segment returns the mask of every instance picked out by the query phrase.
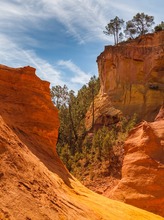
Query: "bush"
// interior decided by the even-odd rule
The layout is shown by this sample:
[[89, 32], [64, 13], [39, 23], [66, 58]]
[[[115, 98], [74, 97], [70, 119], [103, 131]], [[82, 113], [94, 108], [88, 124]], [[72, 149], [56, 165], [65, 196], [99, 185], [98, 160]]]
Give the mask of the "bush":
[[104, 126], [104, 127], [98, 130], [94, 135], [92, 143], [92, 153], [94, 153], [96, 158], [94, 159], [97, 159], [102, 160], [103, 146], [104, 140], [108, 134], [109, 133], [109, 129], [108, 128]]
[[105, 126], [96, 131], [98, 132], [88, 134], [85, 138], [82, 144], [81, 151], [75, 152], [74, 156], [71, 152], [71, 148], [67, 143], [63, 147], [59, 147], [58, 150], [61, 158], [67, 168], [74, 176], [80, 180], [84, 178], [86, 170], [90, 173], [90, 178], [93, 179], [97, 173], [93, 173], [93, 170], [97, 164], [104, 164], [101, 162], [107, 162], [110, 172], [113, 170], [112, 173], [116, 171], [116, 173], [121, 172], [117, 170], [117, 166], [121, 170], [121, 164], [123, 157], [123, 148], [122, 146], [129, 132], [134, 126], [137, 120], [137, 115], [135, 114], [130, 118], [123, 117], [120, 121], [119, 124], [115, 125], [111, 128]]

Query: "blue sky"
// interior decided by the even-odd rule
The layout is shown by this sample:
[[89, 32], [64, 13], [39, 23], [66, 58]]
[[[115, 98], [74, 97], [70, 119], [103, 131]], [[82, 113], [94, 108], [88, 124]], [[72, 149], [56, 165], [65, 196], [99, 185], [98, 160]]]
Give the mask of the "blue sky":
[[103, 34], [104, 28], [110, 20], [116, 16], [122, 18], [126, 21], [131, 20], [134, 15], [139, 12], [154, 16], [156, 25], [164, 20], [164, 0], [77, 0], [0, 0], [0, 63], [12, 67], [20, 67], [29, 65], [36, 68], [36, 73], [41, 79], [49, 81], [53, 85], [67, 85], [69, 89], [76, 91], [89, 81], [90, 77], [94, 75], [98, 75], [96, 60], [97, 56], [104, 50], [104, 46], [113, 43], [113, 38]]

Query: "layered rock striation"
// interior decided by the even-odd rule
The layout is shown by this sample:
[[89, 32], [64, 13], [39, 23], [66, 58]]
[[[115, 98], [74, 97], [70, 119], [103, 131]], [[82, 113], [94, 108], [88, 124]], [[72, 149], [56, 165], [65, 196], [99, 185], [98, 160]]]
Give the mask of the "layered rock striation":
[[116, 199], [135, 206], [155, 213], [160, 215], [164, 217], [164, 211], [163, 207], [164, 201], [164, 141], [164, 108], [162, 107], [157, 117], [155, 122], [149, 123], [145, 121], [140, 124], [130, 132], [130, 134], [124, 146], [125, 153], [125, 157], [123, 162], [122, 173], [122, 178], [118, 185], [111, 191], [106, 195], [111, 198]]
[[[104, 50], [97, 58], [98, 69], [101, 87], [98, 97], [103, 100], [97, 104], [95, 101], [95, 109], [100, 108], [104, 109], [103, 105], [109, 111], [103, 110], [101, 116], [95, 114], [95, 125], [102, 121], [102, 117], [106, 121], [106, 125], [111, 124], [111, 119], [114, 117], [113, 123], [115, 123], [115, 118], [119, 118], [118, 111], [121, 111], [125, 115], [132, 116], [135, 112], [138, 116], [138, 120], [142, 120], [153, 121], [155, 116], [158, 112], [160, 107], [164, 101], [164, 31], [163, 31], [152, 34], [148, 34], [129, 41], [123, 42], [115, 46], [105, 46]], [[90, 108], [87, 114], [86, 119], [86, 125], [88, 131], [91, 128], [92, 124], [92, 112]], [[114, 113], [113, 107], [116, 111]]]
[[22, 139], [27, 136], [32, 140], [34, 145], [38, 144], [39, 147], [44, 151], [46, 145], [46, 151], [50, 154], [55, 151], [55, 147], [58, 135], [59, 122], [57, 109], [52, 105], [49, 89], [49, 83], [45, 81], [40, 80], [35, 74], [35, 69], [31, 67], [15, 68], [11, 68], [4, 66], [0, 65], [0, 90], [1, 94], [0, 98], [0, 103], [1, 115], [8, 125], [12, 127], [17, 135]]
[[67, 220], [71, 219], [86, 220], [97, 220], [101, 219], [106, 220], [129, 219], [148, 219], [153, 220], [162, 219], [161, 217], [143, 210], [127, 205], [117, 201], [110, 200], [102, 196], [95, 194], [83, 186], [75, 179], [71, 176], [62, 163], [57, 155], [55, 147], [57, 138], [59, 124], [57, 110], [52, 104], [50, 96], [49, 83], [40, 80], [35, 74], [35, 69], [30, 67], [18, 68], [9, 68], [0, 64], [0, 219], [19, 220], [27, 219], [40, 220]]

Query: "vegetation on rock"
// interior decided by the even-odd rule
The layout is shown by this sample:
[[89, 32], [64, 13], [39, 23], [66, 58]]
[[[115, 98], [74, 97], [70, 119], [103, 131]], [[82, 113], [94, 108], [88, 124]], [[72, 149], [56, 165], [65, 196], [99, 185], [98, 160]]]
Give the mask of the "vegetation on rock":
[[137, 13], [134, 17], [133, 15], [133, 19], [128, 21], [127, 23], [126, 21], [126, 26], [125, 33], [128, 37], [135, 38], [136, 36], [140, 36], [145, 34], [149, 32], [150, 31], [152, 26], [154, 23], [154, 17], [143, 13]]
[[93, 129], [90, 133], [86, 132], [84, 122], [85, 116], [90, 104], [93, 108], [92, 114], [93, 120], [92, 126], [94, 127], [94, 98], [98, 93], [100, 87], [98, 78], [92, 77], [88, 84], [89, 85], [85, 85], [79, 90], [77, 95], [72, 91], [68, 91], [68, 88], [65, 86], [61, 87], [61, 86], [52, 87], [51, 92], [51, 96], [54, 103], [59, 109], [60, 124], [59, 135], [57, 146], [57, 150], [62, 160], [70, 172], [72, 172], [78, 179], [83, 180], [87, 174], [91, 180], [95, 174], [93, 176], [93, 168], [95, 164], [106, 163], [105, 172], [109, 174], [113, 169], [117, 172], [119, 167], [119, 173], [121, 167], [123, 155], [123, 151], [122, 146], [125, 139], [127, 135], [129, 130], [133, 127], [136, 122], [136, 115], [130, 119], [123, 117], [120, 122], [110, 127], [105, 126], [101, 127], [97, 130]]
[[[93, 101], [95, 96], [98, 92], [100, 87], [99, 84], [99, 79], [94, 76], [90, 80], [88, 84], [89, 85], [85, 85], [79, 90], [77, 95], [75, 95], [74, 91], [69, 91], [67, 87], [65, 86], [61, 87], [61, 86], [52, 87], [51, 92], [51, 96], [54, 103], [58, 108], [59, 109], [60, 125], [58, 142], [57, 147], [59, 155], [63, 158], [64, 162], [66, 159], [68, 169], [70, 170], [69, 159], [70, 160], [73, 155], [74, 157], [76, 153], [80, 153], [82, 150], [82, 143], [86, 135], [86, 129], [85, 131], [84, 121], [85, 115], [89, 107], [89, 106]], [[68, 161], [67, 157], [69, 157]]]
[[121, 30], [124, 23], [124, 20], [119, 18], [117, 15], [115, 18], [110, 20], [110, 23], [106, 24], [108, 25], [106, 26], [105, 27], [106, 30], [102, 32], [105, 34], [108, 35], [113, 35], [114, 37], [114, 43], [117, 44], [119, 43], [119, 39], [122, 38], [122, 34]]
[[[105, 26], [105, 31], [103, 31], [104, 34], [109, 35], [113, 35], [114, 39], [114, 43], [115, 45], [122, 41], [124, 38], [133, 39], [137, 37], [153, 31], [152, 27], [155, 23], [154, 22], [154, 16], [151, 16], [146, 14], [142, 12], [143, 13], [137, 13], [131, 20], [127, 21], [125, 27], [124, 26], [124, 20], [120, 18], [117, 16], [113, 19], [111, 19], [109, 23]], [[164, 24], [162, 21], [160, 25], [155, 26], [154, 30], [155, 32], [159, 31], [164, 30]]]
[[155, 33], [156, 32], [164, 30], [164, 22], [162, 20], [161, 24], [157, 24], [159, 25], [155, 26], [154, 31], [155, 29]]

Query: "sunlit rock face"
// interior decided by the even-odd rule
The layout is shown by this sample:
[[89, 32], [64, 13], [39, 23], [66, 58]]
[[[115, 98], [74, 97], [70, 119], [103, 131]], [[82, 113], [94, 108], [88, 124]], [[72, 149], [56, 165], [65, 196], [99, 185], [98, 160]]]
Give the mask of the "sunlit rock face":
[[[160, 106], [163, 104], [164, 98], [164, 31], [160, 32], [139, 37], [134, 40], [130, 40], [119, 44], [115, 46], [106, 46], [103, 52], [98, 56], [97, 60], [101, 89], [100, 87], [99, 99], [102, 99], [102, 103], [95, 103], [95, 109], [99, 106], [105, 105], [105, 108], [107, 108], [107, 102], [110, 109], [112, 105], [112, 107], [118, 110], [121, 110], [123, 114], [131, 116], [136, 112], [139, 120], [153, 121], [155, 116], [159, 110]], [[86, 120], [86, 126], [89, 131], [91, 124], [89, 121], [92, 111], [90, 110], [87, 115]], [[108, 114], [103, 113], [103, 117], [110, 118], [110, 111]], [[117, 117], [118, 112], [117, 110], [115, 116]], [[106, 100], [102, 97], [107, 96]], [[97, 123], [95, 120], [95, 124]], [[95, 116], [96, 119], [96, 113]]]
[[[85, 126], [88, 131], [93, 131], [93, 127], [96, 131], [97, 130], [103, 126], [109, 126], [109, 127], [118, 122], [119, 122], [120, 117], [122, 117], [122, 112], [118, 109], [115, 108], [112, 103], [109, 96], [105, 94], [101, 96], [100, 92], [96, 97], [94, 101], [94, 113], [93, 110], [93, 102], [91, 105], [89, 109], [86, 114], [85, 121]], [[94, 114], [94, 119], [93, 117]]]
[[32, 139], [44, 150], [46, 145], [46, 151], [49, 151], [50, 154], [55, 151], [55, 147], [58, 135], [59, 122], [57, 109], [53, 105], [51, 101], [49, 86], [48, 82], [40, 80], [35, 74], [35, 69], [31, 67], [15, 68], [11, 68], [4, 66], [0, 65], [0, 104], [1, 114], [6, 122], [13, 127], [18, 135], [22, 137], [28, 136]]
[[119, 184], [110, 192], [109, 191], [108, 197], [119, 200], [124, 202], [158, 214], [164, 217], [164, 211], [163, 207], [164, 201], [164, 141], [164, 117], [163, 119], [164, 112], [164, 108], [162, 107], [157, 117], [155, 122], [149, 123], [145, 121], [140, 124], [134, 129], [131, 131], [129, 136], [124, 146], [125, 153], [125, 157], [123, 162], [122, 173], [122, 178]]
[[55, 150], [59, 124], [57, 109], [53, 106], [50, 96], [49, 83], [40, 80], [35, 74], [35, 69], [30, 67], [18, 68], [15, 69], [0, 65], [0, 70], [0, 219], [17, 220], [77, 220], [107, 220], [148, 219], [153, 220], [162, 219], [161, 217], [137, 208], [103, 197], [92, 192], [80, 184], [66, 169], [60, 160]]

